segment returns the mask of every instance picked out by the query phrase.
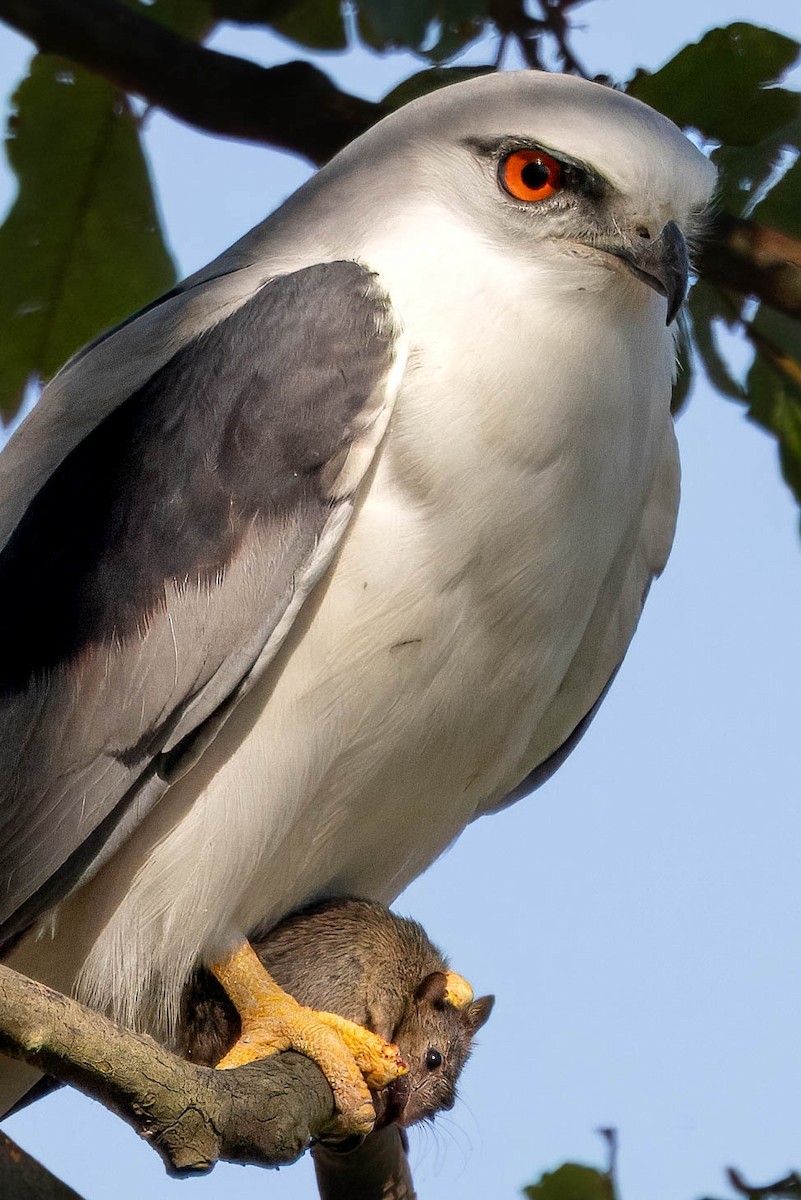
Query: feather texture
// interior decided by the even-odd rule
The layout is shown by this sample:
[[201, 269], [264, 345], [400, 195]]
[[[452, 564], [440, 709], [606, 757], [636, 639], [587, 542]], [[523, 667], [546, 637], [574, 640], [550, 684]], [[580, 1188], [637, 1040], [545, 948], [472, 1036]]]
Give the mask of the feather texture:
[[[226, 320], [184, 346], [135, 393], [115, 409], [60, 463], [26, 510], [0, 555], [0, 624], [5, 642], [0, 660], [0, 728], [2, 937], [15, 936], [101, 864], [199, 751], [257, 667], [263, 667], [280, 646], [279, 623], [294, 598], [301, 602], [330, 559], [349, 516], [361, 471], [347, 479], [346, 457], [363, 443], [369, 461], [387, 417], [386, 385], [397, 337], [387, 303], [368, 273], [353, 263], [318, 266], [267, 284]], [[309, 294], [320, 304], [312, 343], [305, 323]]]
[[[39, 583], [68, 583], [64, 613], [25, 646], [8, 646], [4, 727], [7, 931], [63, 900], [11, 954], [16, 967], [165, 1037], [171, 1034], [184, 981], [196, 965], [310, 900], [349, 893], [389, 902], [478, 815], [521, 795], [590, 715], [625, 653], [652, 578], [662, 569], [673, 537], [679, 470], [669, 408], [676, 353], [663, 297], [602, 247], [623, 238], [629, 260], [669, 222], [690, 232], [713, 186], [714, 169], [671, 123], [625, 95], [577, 79], [527, 72], [481, 78], [437, 92], [390, 116], [335, 159], [273, 216], [158, 305], [78, 355], [55, 380], [0, 462], [0, 541], [6, 541], [1, 598], [23, 583], [8, 612], [18, 622], [24, 603], [42, 614]], [[577, 184], [540, 206], [515, 203], [498, 184], [498, 164], [512, 138], [562, 156]], [[61, 565], [54, 542], [71, 534], [62, 499], [88, 486], [86, 465], [105, 457], [103, 491], [80, 500], [79, 555]]]

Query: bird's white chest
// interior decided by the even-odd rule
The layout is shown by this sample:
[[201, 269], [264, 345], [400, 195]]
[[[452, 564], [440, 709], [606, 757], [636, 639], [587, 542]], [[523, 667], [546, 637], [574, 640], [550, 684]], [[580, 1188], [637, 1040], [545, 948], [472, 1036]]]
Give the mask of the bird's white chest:
[[[565, 738], [595, 700], [618, 659], [599, 680], [582, 669], [571, 718], [560, 707], [569, 671], [605, 591], [615, 598], [622, 583], [615, 564], [637, 530], [667, 427], [672, 351], [659, 302], [634, 281], [589, 292], [550, 291], [523, 272], [513, 288], [491, 256], [466, 280], [434, 271], [426, 293], [406, 288], [403, 261], [378, 263], [405, 327], [411, 352], [390, 426], [334, 565], [303, 606], [267, 675], [243, 698], [197, 765], [172, 788], [102, 873], [70, 901], [61, 917], [67, 940], [80, 928], [84, 947], [94, 943], [84, 975], [90, 995], [114, 1002], [127, 1020], [139, 1003], [133, 981], [154, 970], [174, 999], [198, 954], [215, 955], [229, 942], [320, 894], [359, 894], [390, 901], [445, 848], [482, 806], [499, 799]], [[131, 968], [131, 930], [142, 961]], [[622, 655], [633, 624], [614, 647]]]
[[550, 316], [539, 298], [540, 321], [530, 320], [519, 294], [487, 307], [481, 337], [470, 337], [483, 296], [454, 290], [445, 320], [434, 293], [408, 317], [411, 354], [392, 424], [367, 492], [312, 616], [291, 635], [280, 665], [282, 674], [256, 727], [264, 766], [274, 755], [278, 720], [287, 745], [301, 729], [309, 772], [296, 795], [316, 824], [313, 840], [298, 839], [289, 870], [300, 900], [321, 889], [392, 897], [455, 837], [489, 796], [505, 794], [535, 763], [526, 761], [534, 733], [562, 684], [618, 550], [638, 516], [650, 478], [670, 382], [670, 339], [659, 333], [646, 294], [641, 320], [658, 332], [648, 340], [635, 326], [629, 339], [619, 337], [619, 313], [601, 311], [601, 320], [587, 320], [592, 306], [566, 304]]

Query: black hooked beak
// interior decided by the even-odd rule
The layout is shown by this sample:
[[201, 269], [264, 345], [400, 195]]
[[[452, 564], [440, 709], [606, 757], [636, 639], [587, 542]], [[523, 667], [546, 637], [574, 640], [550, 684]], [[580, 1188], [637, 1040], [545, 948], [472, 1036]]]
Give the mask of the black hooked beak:
[[598, 248], [620, 259], [634, 275], [667, 299], [667, 325], [671, 324], [677, 315], [687, 292], [689, 264], [686, 242], [681, 231], [675, 222], [669, 221], [664, 227], [659, 237], [652, 241], [644, 238], [640, 240], [603, 244]]

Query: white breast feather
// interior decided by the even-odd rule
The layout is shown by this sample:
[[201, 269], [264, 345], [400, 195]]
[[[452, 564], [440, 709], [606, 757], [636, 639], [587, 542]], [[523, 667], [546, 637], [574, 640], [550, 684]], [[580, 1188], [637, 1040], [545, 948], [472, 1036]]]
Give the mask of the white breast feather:
[[[412, 347], [396, 411], [373, 477], [330, 576], [296, 622], [268, 678], [247, 697], [197, 766], [173, 788], [112, 864], [61, 909], [58, 939], [69, 939], [73, 967], [86, 955], [78, 992], [129, 1022], [162, 1030], [171, 1023], [181, 982], [199, 954], [211, 955], [316, 894], [347, 892], [390, 900], [451, 841], [484, 804], [502, 795], [572, 730], [573, 708], [592, 704], [598, 675], [626, 648], [632, 619], [617, 617], [619, 593], [633, 616], [653, 568], [641, 547], [640, 516], [660, 461], [676, 463], [668, 411], [674, 348], [661, 301], [625, 275], [592, 271], [563, 278], [531, 261], [510, 275], [508, 260], [433, 210], [412, 255], [401, 231], [364, 248], [362, 256], [393, 297]], [[599, 610], [595, 671], [561, 711], [555, 701], [584, 637]]]

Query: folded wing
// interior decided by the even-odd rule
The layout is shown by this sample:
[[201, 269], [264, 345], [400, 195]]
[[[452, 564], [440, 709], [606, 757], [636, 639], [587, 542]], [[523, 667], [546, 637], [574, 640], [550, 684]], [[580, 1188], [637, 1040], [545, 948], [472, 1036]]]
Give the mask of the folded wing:
[[[239, 697], [270, 663], [304, 601], [329, 564], [353, 510], [356, 492], [387, 425], [401, 340], [388, 302], [371, 273], [354, 262], [331, 262], [272, 279], [232, 308], [230, 278], [222, 279], [215, 311], [215, 280], [203, 285], [207, 305], [217, 320], [181, 321], [181, 307], [198, 303], [191, 293], [167, 299], [161, 323], [157, 307], [79, 358], [45, 391], [35, 423], [11, 442], [5, 479], [14, 482], [0, 509], [0, 645], [0, 939], [6, 943], [100, 866], [167, 788], [201, 753]], [[148, 373], [141, 321], [153, 334], [153, 369]], [[109, 400], [98, 399], [98, 355], [108, 376]], [[122, 380], [136, 381], [126, 396]]]

